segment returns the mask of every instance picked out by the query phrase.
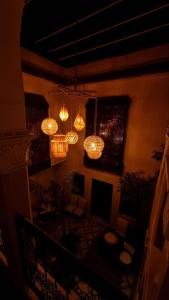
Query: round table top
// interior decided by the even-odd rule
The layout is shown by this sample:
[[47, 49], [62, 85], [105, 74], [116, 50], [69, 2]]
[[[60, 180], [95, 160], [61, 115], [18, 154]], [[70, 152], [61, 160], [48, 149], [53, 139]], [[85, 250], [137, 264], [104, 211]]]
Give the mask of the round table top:
[[118, 243], [118, 238], [116, 234], [112, 232], [106, 232], [103, 237], [104, 241], [108, 243], [108, 244], [115, 245]]

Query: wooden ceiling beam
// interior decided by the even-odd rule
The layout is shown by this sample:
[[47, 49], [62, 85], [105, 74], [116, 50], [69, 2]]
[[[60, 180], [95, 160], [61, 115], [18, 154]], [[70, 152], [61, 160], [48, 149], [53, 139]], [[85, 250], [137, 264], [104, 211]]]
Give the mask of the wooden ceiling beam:
[[[123, 78], [127, 76], [136, 76], [147, 73], [151, 73], [169, 71], [169, 44], [159, 46], [140, 51], [130, 54], [112, 58], [102, 60], [94, 62], [76, 66], [78, 78], [79, 82], [92, 82], [103, 81], [111, 79], [119, 78]], [[71, 79], [74, 78], [75, 68], [64, 68], [57, 65], [27, 50], [22, 48], [21, 50], [22, 68], [24, 72], [40, 77], [45, 78], [51, 81], [64, 84], [70, 82]]]
[[123, 25], [125, 25], [132, 22], [144, 17], [145, 17], [159, 11], [168, 7], [169, 7], [169, 3], [168, 3], [161, 6], [155, 8], [151, 10], [149, 10], [141, 14], [137, 15], [133, 17], [123, 21], [110, 26], [103, 29], [95, 32], [91, 34], [87, 35], [83, 37], [72, 41], [68, 43], [66, 43], [60, 46], [53, 48], [49, 50], [48, 49], [48, 53], [53, 53], [59, 50], [65, 49], [66, 48], [70, 46], [86, 40], [90, 38], [92, 38], [98, 35], [109, 31], [113, 29], [115, 29]]
[[35, 41], [34, 40], [34, 44], [37, 44], [42, 42], [50, 38], [51, 37], [55, 36], [60, 33], [75, 26], [76, 26], [81, 23], [92, 17], [101, 13], [111, 8], [112, 7], [117, 5], [125, 1], [123, 0], [118, 0], [108, 5], [103, 7], [104, 8], [99, 9], [84, 17], [74, 22], [59, 29], [39, 39]]
[[124, 41], [133, 39], [134, 38], [142, 36], [140, 35], [145, 35], [145, 34], [153, 32], [163, 28], [169, 27], [169, 23], [165, 23], [158, 26], [155, 26], [151, 28], [149, 28], [143, 31], [137, 32], [137, 33], [125, 36], [122, 38], [118, 39], [105, 43], [101, 44], [97, 46], [88, 48], [84, 50], [79, 51], [73, 54], [67, 55], [56, 59], [59, 61], [64, 61], [71, 58], [88, 53], [92, 52], [96, 50], [106, 48], [104, 47], [112, 46], [112, 45], [120, 43]]

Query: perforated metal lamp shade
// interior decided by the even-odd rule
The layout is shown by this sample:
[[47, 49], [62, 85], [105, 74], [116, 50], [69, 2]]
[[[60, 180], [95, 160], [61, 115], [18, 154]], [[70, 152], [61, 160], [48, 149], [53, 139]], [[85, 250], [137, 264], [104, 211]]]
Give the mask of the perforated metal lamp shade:
[[66, 137], [66, 141], [67, 139], [68, 144], [75, 144], [78, 140], [78, 134], [74, 131], [71, 131], [67, 132]]
[[104, 148], [104, 143], [103, 139], [98, 136], [94, 135], [90, 135], [92, 136], [88, 136], [84, 141], [84, 148], [86, 151], [89, 157], [89, 158], [93, 159], [97, 159], [101, 157], [103, 148]]
[[44, 133], [47, 135], [52, 135], [56, 133], [58, 129], [58, 125], [56, 121], [54, 120], [56, 119], [51, 118], [47, 118], [43, 120], [41, 124], [41, 129], [43, 132]]
[[84, 129], [85, 127], [85, 123], [83, 119], [83, 118], [80, 113], [78, 113], [75, 119], [74, 123], [74, 127], [75, 127], [77, 131], [80, 131]]
[[65, 120], [66, 122], [69, 117], [68, 109], [67, 109], [66, 105], [62, 105], [60, 111], [59, 116], [61, 120], [65, 122]]
[[66, 136], [64, 135], [58, 134], [60, 135], [54, 135], [51, 141], [51, 152], [53, 157], [56, 158], [65, 158], [67, 156], [68, 148], [68, 144], [66, 138]]

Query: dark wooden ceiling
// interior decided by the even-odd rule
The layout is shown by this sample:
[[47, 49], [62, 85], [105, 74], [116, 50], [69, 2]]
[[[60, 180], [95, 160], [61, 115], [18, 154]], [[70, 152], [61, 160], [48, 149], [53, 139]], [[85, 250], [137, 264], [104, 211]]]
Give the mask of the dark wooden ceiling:
[[69, 67], [110, 57], [122, 55], [162, 44], [169, 42], [169, 0], [137, 0], [133, 1], [129, 0], [66, 0], [57, 1], [51, 0], [26, 0], [23, 15], [21, 35], [21, 46], [41, 55], [51, 61], [65, 67]]

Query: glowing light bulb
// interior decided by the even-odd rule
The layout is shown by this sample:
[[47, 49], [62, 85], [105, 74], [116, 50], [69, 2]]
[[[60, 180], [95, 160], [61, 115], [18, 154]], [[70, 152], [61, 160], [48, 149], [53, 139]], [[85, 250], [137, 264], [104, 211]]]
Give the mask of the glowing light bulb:
[[85, 127], [85, 123], [83, 119], [83, 118], [80, 113], [78, 113], [75, 119], [74, 123], [74, 127], [75, 127], [77, 131], [80, 131], [84, 129]]
[[68, 109], [67, 109], [66, 105], [65, 105], [61, 106], [61, 107], [59, 115], [60, 119], [65, 122], [65, 120], [66, 122], [69, 117]]

